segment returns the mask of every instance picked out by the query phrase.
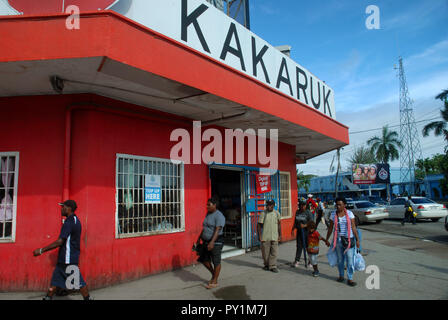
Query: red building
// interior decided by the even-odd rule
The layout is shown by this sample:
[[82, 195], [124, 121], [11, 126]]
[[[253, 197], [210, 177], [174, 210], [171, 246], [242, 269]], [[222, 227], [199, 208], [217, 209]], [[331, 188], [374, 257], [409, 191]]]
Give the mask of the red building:
[[[250, 63], [239, 53], [247, 47], [240, 26], [233, 27], [228, 17], [214, 9], [230, 27], [224, 31], [234, 40], [223, 42], [229, 57], [220, 60], [184, 41], [180, 41], [113, 11], [81, 12], [79, 29], [67, 29], [68, 14], [26, 14], [0, 17], [0, 274], [0, 290], [42, 290], [47, 289], [58, 251], [33, 258], [32, 251], [57, 239], [61, 225], [59, 201], [71, 198], [78, 202], [77, 215], [83, 225], [80, 268], [91, 289], [196, 263], [196, 257], [191, 248], [201, 231], [207, 199], [213, 195], [221, 198], [221, 210], [234, 209], [240, 214], [226, 225], [227, 249], [243, 252], [259, 244], [254, 232], [259, 211], [263, 209], [265, 198], [274, 198], [282, 215], [283, 238], [288, 240], [297, 204], [296, 164], [348, 144], [348, 128], [335, 120], [332, 102], [327, 101], [329, 88], [319, 81], [319, 109], [313, 96], [313, 78], [300, 68], [295, 74], [290, 59], [280, 59], [273, 77], [267, 60]], [[222, 162], [214, 161], [195, 163], [197, 142], [192, 121], [202, 121], [202, 130], [213, 128], [224, 137], [226, 129], [278, 129], [278, 168], [270, 178], [270, 192], [258, 192], [256, 178], [259, 168], [270, 166], [258, 158], [255, 163], [250, 161], [252, 153], [248, 136], [243, 148], [235, 143], [231, 149], [222, 147]], [[171, 136], [178, 128], [190, 133], [190, 161], [171, 162], [172, 150], [180, 142]], [[145, 184], [153, 177], [160, 179], [160, 200], [150, 201]], [[190, 6], [184, 18], [191, 18], [202, 1], [191, 0], [181, 3]], [[182, 20], [191, 42], [195, 31], [194, 22], [189, 25]], [[258, 70], [258, 77], [271, 75], [271, 82], [251, 76], [253, 64]], [[311, 106], [298, 100], [300, 90], [306, 96], [307, 89]], [[242, 45], [241, 51], [234, 49], [237, 31]], [[202, 152], [211, 144], [202, 135]], [[216, 148], [209, 159], [219, 159]], [[269, 138], [267, 154], [274, 152]], [[232, 161], [223, 161], [233, 150]], [[305, 86], [305, 77], [311, 82], [311, 88]], [[237, 159], [242, 153], [245, 159], [242, 164]], [[213, 54], [212, 41], [206, 38]], [[234, 67], [236, 61], [246, 68]]]

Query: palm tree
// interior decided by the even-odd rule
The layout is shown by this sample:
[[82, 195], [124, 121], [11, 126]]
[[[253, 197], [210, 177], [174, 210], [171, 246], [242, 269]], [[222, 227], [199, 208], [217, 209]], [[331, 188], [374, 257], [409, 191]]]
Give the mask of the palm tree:
[[[370, 146], [372, 151], [378, 160], [384, 164], [388, 164], [390, 160], [391, 161], [395, 160], [399, 158], [399, 150], [402, 146], [401, 142], [400, 142], [398, 133], [395, 131], [390, 131], [387, 125], [383, 127], [381, 136], [375, 136], [371, 138], [367, 141], [368, 146]], [[390, 194], [389, 185], [387, 185], [387, 196], [390, 200]]]
[[305, 189], [306, 192], [309, 192], [310, 182], [311, 184], [311, 178], [315, 175], [306, 175], [301, 171], [297, 170], [297, 174], [298, 190], [303, 189], [301, 188]]
[[365, 146], [359, 146], [361, 147], [356, 147], [351, 156], [347, 159], [350, 164], [349, 168], [348, 166], [348, 171], [351, 171], [352, 169], [353, 164], [372, 164], [377, 162], [376, 156], [375, 155], [372, 151], [372, 149]]
[[383, 127], [381, 136], [377, 136], [370, 138], [367, 142], [368, 146], [370, 146], [372, 151], [378, 160], [385, 164], [387, 164], [391, 161], [395, 160], [399, 158], [399, 150], [402, 146], [401, 142], [400, 142], [398, 133], [395, 131], [390, 131], [387, 125]]
[[444, 109], [440, 110], [441, 116], [443, 120], [441, 121], [435, 121], [428, 124], [423, 128], [423, 136], [428, 136], [430, 131], [434, 130], [435, 136], [439, 136], [443, 134], [444, 138], [447, 143], [445, 147], [445, 152], [448, 152], [448, 123], [447, 125], [448, 119], [448, 89], [443, 91], [438, 95], [434, 98], [444, 101]]

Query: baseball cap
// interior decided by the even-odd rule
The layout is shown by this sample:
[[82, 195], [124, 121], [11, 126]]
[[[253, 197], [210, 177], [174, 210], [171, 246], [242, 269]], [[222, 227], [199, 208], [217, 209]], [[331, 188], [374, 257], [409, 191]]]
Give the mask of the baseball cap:
[[62, 206], [64, 205], [71, 208], [73, 212], [74, 211], [77, 209], [77, 205], [75, 201], [73, 200], [67, 200], [61, 203], [57, 203]]
[[275, 201], [271, 199], [270, 199], [266, 201], [266, 205], [275, 205]]

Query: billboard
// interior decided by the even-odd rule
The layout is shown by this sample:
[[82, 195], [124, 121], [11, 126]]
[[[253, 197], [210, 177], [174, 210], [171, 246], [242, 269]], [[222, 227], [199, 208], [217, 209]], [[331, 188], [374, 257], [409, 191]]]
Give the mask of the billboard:
[[352, 182], [355, 184], [381, 184], [390, 183], [390, 172], [388, 164], [352, 164]]

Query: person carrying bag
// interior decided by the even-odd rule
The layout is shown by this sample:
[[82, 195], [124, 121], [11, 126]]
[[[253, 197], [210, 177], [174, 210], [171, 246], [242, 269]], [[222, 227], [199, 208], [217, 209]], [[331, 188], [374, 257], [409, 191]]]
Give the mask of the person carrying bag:
[[358, 235], [355, 223], [355, 218], [353, 213], [345, 208], [346, 204], [345, 198], [336, 198], [336, 211], [332, 212], [330, 220], [330, 225], [326, 239], [327, 242], [334, 230], [334, 235], [332, 245], [327, 256], [328, 257], [330, 266], [334, 263], [334, 258], [336, 254], [339, 274], [337, 281], [342, 282], [344, 281], [345, 265], [347, 268], [347, 278], [348, 276], [347, 284], [350, 286], [357, 286], [353, 279], [354, 268], [355, 242], [358, 249], [360, 245]]

